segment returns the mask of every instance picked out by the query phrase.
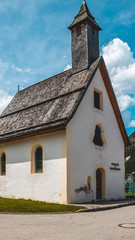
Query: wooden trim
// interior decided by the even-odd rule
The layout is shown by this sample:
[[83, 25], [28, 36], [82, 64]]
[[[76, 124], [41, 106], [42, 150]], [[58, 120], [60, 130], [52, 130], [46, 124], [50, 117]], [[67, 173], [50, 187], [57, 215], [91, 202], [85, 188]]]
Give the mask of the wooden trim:
[[44, 130], [39, 130], [35, 132], [31, 133], [26, 133], [24, 136], [24, 133], [20, 134], [21, 135], [16, 136], [9, 138], [8, 136], [8, 139], [4, 139], [0, 141], [0, 145], [2, 145], [4, 143], [9, 143], [25, 139], [35, 136], [38, 136], [50, 133], [54, 133], [58, 131], [65, 130], [65, 127], [63, 126], [59, 126], [57, 127]]
[[112, 86], [107, 70], [105, 66], [104, 62], [103, 60], [100, 64], [99, 68], [105, 85], [108, 95], [114, 111], [119, 127], [124, 141], [125, 145], [130, 145], [130, 142], [128, 137], [127, 134], [123, 121], [119, 108]]

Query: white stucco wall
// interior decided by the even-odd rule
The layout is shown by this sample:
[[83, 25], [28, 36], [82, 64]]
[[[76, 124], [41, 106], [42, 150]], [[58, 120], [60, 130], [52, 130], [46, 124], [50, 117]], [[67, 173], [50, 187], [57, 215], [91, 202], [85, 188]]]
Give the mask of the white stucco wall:
[[[65, 169], [64, 169], [66, 161], [65, 154], [64, 143], [65, 133], [58, 133], [44, 136], [36, 137], [29, 139], [0, 146], [0, 151], [4, 150], [6, 154], [7, 166], [7, 172], [6, 176], [0, 176], [0, 196], [4, 197], [17, 198], [21, 198], [37, 200], [41, 200], [49, 202], [64, 202], [65, 196], [65, 180], [62, 178], [65, 174]], [[44, 166], [43, 173], [39, 174], [31, 174], [31, 148], [36, 144], [41, 144], [44, 150]]]
[[[96, 168], [103, 168], [105, 171], [105, 192], [104, 194], [106, 199], [116, 199], [125, 197], [124, 196], [124, 145], [123, 141], [109, 98], [99, 69], [94, 77], [77, 111], [72, 119], [69, 123], [67, 127], [67, 135], [68, 143], [67, 147], [68, 151], [67, 154], [68, 160], [68, 202], [87, 202], [91, 201], [96, 198]], [[98, 147], [94, 145], [93, 140], [94, 133], [95, 127], [98, 122], [102, 125], [104, 131], [105, 143], [103, 147]], [[103, 111], [94, 108], [94, 104], [93, 93], [94, 88], [96, 88], [103, 92]], [[87, 177], [90, 176], [92, 180], [91, 185], [91, 192], [88, 193], [82, 190], [87, 186]], [[114, 170], [110, 170], [111, 163], [118, 163], [121, 170], [119, 171]]]

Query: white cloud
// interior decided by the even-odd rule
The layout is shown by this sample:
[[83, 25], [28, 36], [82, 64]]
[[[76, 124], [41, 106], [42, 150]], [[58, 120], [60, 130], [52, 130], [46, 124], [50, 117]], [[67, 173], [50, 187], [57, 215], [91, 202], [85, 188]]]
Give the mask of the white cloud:
[[7, 86], [8, 85], [11, 85], [12, 82], [10, 81], [6, 81]]
[[17, 67], [14, 69], [18, 72], [22, 73], [23, 71], [21, 68]]
[[135, 127], [135, 120], [132, 120], [129, 125], [129, 127]]
[[130, 49], [127, 43], [125, 43], [121, 40], [119, 38], [115, 38], [117, 39], [114, 39], [105, 46], [102, 47], [102, 53], [106, 62], [108, 69], [109, 70], [110, 70], [115, 67], [127, 66], [129, 64], [129, 60], [131, 62], [133, 59], [133, 54]]
[[119, 97], [118, 96], [118, 100], [121, 111], [123, 111], [129, 107], [131, 105], [135, 105], [135, 99], [131, 97], [128, 95], [123, 95]]
[[72, 66], [69, 64], [64, 68], [64, 72], [65, 71], [69, 69], [71, 69]]
[[28, 83], [28, 80], [24, 79], [23, 81], [24, 83]]
[[133, 53], [132, 53], [130, 48], [127, 43], [125, 43], [121, 40], [117, 38], [115, 39], [114, 39], [105, 46], [102, 47], [102, 54], [105, 60], [110, 76], [118, 101], [121, 111], [123, 111], [127, 109], [130, 105], [134, 105], [135, 107], [135, 90], [134, 92], [135, 86], [135, 60], [133, 57]]
[[31, 71], [29, 68], [25, 69], [25, 70], [19, 67], [16, 67], [13, 63], [12, 68], [12, 69], [16, 71], [16, 72], [25, 73], [30, 73]]
[[12, 67], [12, 69], [16, 71], [17, 72], [18, 72], [22, 73], [23, 71], [21, 68], [17, 67], [13, 64]]
[[25, 72], [28, 73], [32, 71], [30, 69], [26, 69]]
[[114, 22], [118, 23], [119, 21], [119, 24], [127, 26], [129, 26], [129, 25], [134, 23], [135, 21], [135, 12], [133, 7], [131, 10], [131, 7], [129, 11], [129, 9], [125, 10], [125, 9], [120, 13], [119, 11], [119, 15], [115, 17], [113, 22]]
[[0, 58], [0, 82], [2, 80], [3, 82], [3, 77], [8, 69], [9, 68], [9, 64], [5, 62], [3, 62]]
[[2, 112], [12, 99], [14, 97], [11, 96], [7, 93], [2, 90], [0, 90], [0, 114]]

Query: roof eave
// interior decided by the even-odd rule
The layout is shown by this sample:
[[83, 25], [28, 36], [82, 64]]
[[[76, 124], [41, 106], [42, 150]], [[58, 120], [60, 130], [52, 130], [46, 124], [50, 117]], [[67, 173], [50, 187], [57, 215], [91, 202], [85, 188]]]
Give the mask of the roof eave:
[[102, 57], [100, 57], [99, 61], [93, 72], [93, 73], [89, 79], [89, 80], [86, 85], [84, 90], [76, 106], [75, 107], [73, 112], [72, 113], [67, 119], [65, 123], [65, 126], [67, 126], [67, 125], [73, 117], [75, 114], [84, 96], [93, 78], [96, 72], [99, 67], [100, 64], [102, 60]]
[[130, 143], [125, 127], [121, 114], [116, 98], [112, 85], [110, 79], [108, 72], [106, 68], [105, 63], [103, 59], [103, 57], [99, 67], [101, 74], [103, 78], [104, 83], [108, 93], [109, 98], [113, 108], [118, 124], [121, 134], [123, 138], [123, 140], [125, 144], [126, 145], [130, 145]]
[[105, 85], [111, 103], [115, 114], [122, 137], [125, 144], [126, 145], [130, 145], [130, 143], [125, 127], [120, 111], [116, 98], [111, 82], [109, 76], [108, 71], [107, 71], [103, 57], [101, 56], [99, 61], [95, 69], [86, 86], [85, 85], [85, 89], [78, 102], [74, 109], [74, 110], [71, 115], [67, 118], [66, 125], [67, 127], [67, 125], [73, 117], [77, 110], [88, 88], [98, 68], [99, 68]]
[[60, 124], [57, 126], [53, 127], [53, 126], [51, 127], [43, 128], [39, 130], [38, 128], [38, 130], [34, 130], [34, 129], [30, 131], [27, 133], [18, 133], [18, 135], [14, 136], [8, 136], [6, 139], [6, 137], [0, 140], [0, 145], [6, 143], [8, 143], [21, 140], [24, 139], [36, 136], [45, 134], [54, 133], [60, 131], [62, 131], [66, 129], [65, 126], [65, 122], [64, 124]]
[[96, 22], [92, 20], [88, 17], [87, 17], [83, 19], [82, 20], [75, 23], [74, 22], [73, 20], [72, 24], [67, 28], [70, 30], [71, 30], [77, 26], [85, 22], [88, 22], [95, 27], [98, 31], [102, 30]]

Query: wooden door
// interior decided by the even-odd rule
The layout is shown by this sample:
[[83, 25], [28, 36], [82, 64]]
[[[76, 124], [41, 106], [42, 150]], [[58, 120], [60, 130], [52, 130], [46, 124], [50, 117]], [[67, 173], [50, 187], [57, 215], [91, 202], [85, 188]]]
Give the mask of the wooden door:
[[97, 169], [96, 174], [96, 198], [97, 200], [101, 200], [102, 198], [102, 173], [100, 169]]

